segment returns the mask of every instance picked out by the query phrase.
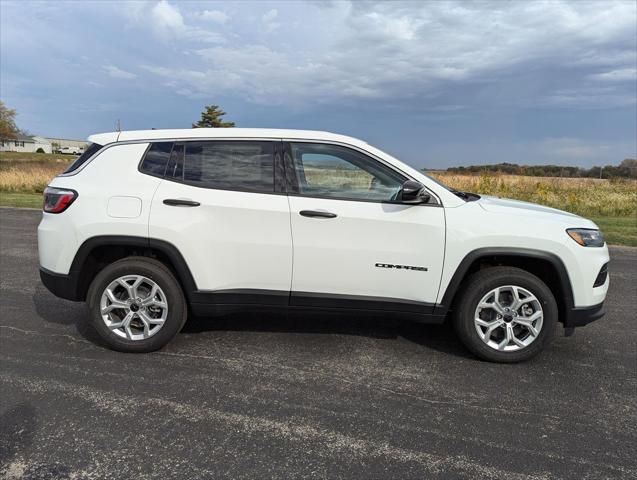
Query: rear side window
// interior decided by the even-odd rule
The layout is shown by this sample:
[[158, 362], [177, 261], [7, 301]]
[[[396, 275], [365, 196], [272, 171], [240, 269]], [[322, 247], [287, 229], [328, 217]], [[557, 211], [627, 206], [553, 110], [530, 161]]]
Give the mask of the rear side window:
[[103, 146], [99, 144], [95, 143], [91, 143], [81, 155], [63, 172], [66, 173], [70, 173], [76, 170], [82, 166], [87, 160], [100, 150]]
[[182, 144], [175, 144], [166, 173], [166, 177], [204, 188], [270, 193], [274, 192], [274, 185], [273, 146], [272, 142], [242, 141], [208, 141], [204, 142], [186, 142]]
[[151, 144], [147, 151], [140, 167], [140, 171], [155, 176], [159, 176], [163, 177], [166, 170], [166, 167], [170, 157], [173, 145], [173, 142], [157, 142]]

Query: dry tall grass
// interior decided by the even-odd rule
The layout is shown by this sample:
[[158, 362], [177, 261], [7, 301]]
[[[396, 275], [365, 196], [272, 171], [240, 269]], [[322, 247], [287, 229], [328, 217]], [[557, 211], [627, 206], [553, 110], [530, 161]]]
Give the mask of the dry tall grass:
[[450, 174], [442, 172], [432, 172], [431, 175], [454, 189], [482, 194], [516, 199], [540, 204], [568, 211], [585, 216], [637, 216], [637, 181], [628, 179], [618, 179], [604, 180], [588, 178], [566, 178], [499, 175], [490, 173], [477, 176]]
[[8, 164], [4, 162], [0, 164], [0, 191], [15, 193], [41, 193], [51, 180], [67, 168], [67, 164], [52, 164], [30, 162], [17, 166]]
[[[555, 178], [484, 174], [477, 176], [450, 174], [443, 172], [432, 172], [431, 175], [449, 186], [458, 190], [522, 200], [537, 203], [587, 216], [611, 216], [616, 217], [637, 216], [637, 181], [625, 179], [609, 180], [569, 178]], [[52, 178], [64, 171], [72, 159], [64, 161], [16, 161], [3, 159], [0, 163], [0, 191], [16, 193], [41, 193]], [[347, 172], [340, 172], [343, 182], [360, 188], [361, 182], [369, 184], [369, 177], [358, 177]], [[308, 171], [308, 179], [312, 176], [320, 177], [319, 172]]]

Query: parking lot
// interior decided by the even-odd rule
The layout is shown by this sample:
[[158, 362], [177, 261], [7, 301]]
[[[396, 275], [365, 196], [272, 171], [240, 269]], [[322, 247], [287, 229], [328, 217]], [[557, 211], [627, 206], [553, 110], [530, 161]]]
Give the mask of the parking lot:
[[636, 373], [637, 249], [611, 248], [611, 286], [606, 317], [566, 338], [559, 332], [549, 350], [529, 363], [502, 366], [478, 361], [462, 347], [449, 327], [410, 324], [397, 321], [296, 315], [286, 317], [259, 313], [190, 320], [178, 338], [161, 352], [139, 355], [116, 353], [103, 348], [85, 323], [85, 305], [55, 298], [39, 283], [36, 232], [40, 211], [0, 209], [0, 478], [146, 479], [267, 478], [496, 478], [637, 478], [637, 388]]

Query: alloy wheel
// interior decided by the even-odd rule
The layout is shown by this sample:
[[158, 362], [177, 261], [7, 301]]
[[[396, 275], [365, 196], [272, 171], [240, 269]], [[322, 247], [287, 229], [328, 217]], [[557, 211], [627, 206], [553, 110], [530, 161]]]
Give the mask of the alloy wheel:
[[103, 320], [108, 329], [118, 336], [133, 341], [143, 340], [153, 336], [161, 329], [167, 319], [168, 311], [168, 305], [166, 296], [160, 286], [149, 278], [139, 275], [127, 275], [118, 278], [110, 283], [105, 289], [100, 299], [100, 313]]
[[474, 315], [474, 326], [479, 336], [484, 343], [495, 350], [508, 352], [521, 350], [525, 348], [538, 338], [542, 328], [543, 320], [543, 312], [541, 304], [535, 295], [528, 290], [515, 285], [499, 286], [488, 292], [479, 302]]

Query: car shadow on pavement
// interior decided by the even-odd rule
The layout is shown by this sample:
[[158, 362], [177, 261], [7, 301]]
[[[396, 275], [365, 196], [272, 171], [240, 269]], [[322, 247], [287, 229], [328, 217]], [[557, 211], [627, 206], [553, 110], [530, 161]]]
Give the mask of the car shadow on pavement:
[[465, 358], [474, 358], [458, 340], [450, 324], [435, 325], [418, 323], [389, 316], [369, 316], [348, 314], [293, 312], [283, 314], [256, 312], [244, 312], [221, 315], [214, 317], [189, 317], [181, 333], [194, 334], [209, 332], [249, 332], [311, 334], [326, 334], [360, 336], [378, 339], [397, 340], [402, 338], [426, 348]]
[[[328, 312], [298, 312], [280, 313], [255, 311], [227, 314], [210, 317], [189, 317], [181, 333], [194, 334], [219, 331], [244, 332], [326, 334], [360, 336], [378, 339], [396, 340], [402, 338], [426, 348], [461, 357], [473, 358], [457, 339], [450, 324], [436, 325], [422, 324], [383, 315], [366, 316], [350, 314], [345, 315]], [[79, 335], [86, 340], [100, 346], [106, 346], [87, 321], [88, 311], [84, 303], [67, 301], [56, 297], [49, 293], [43, 285], [39, 284], [33, 296], [33, 301], [37, 315], [45, 321], [65, 325], [74, 325]]]
[[105, 346], [105, 344], [94, 330], [89, 324], [88, 319], [88, 310], [86, 304], [82, 302], [74, 302], [58, 298], [51, 294], [42, 284], [38, 284], [33, 295], [33, 302], [37, 315], [46, 322], [64, 325], [74, 325], [78, 334], [84, 339], [101, 346]]

